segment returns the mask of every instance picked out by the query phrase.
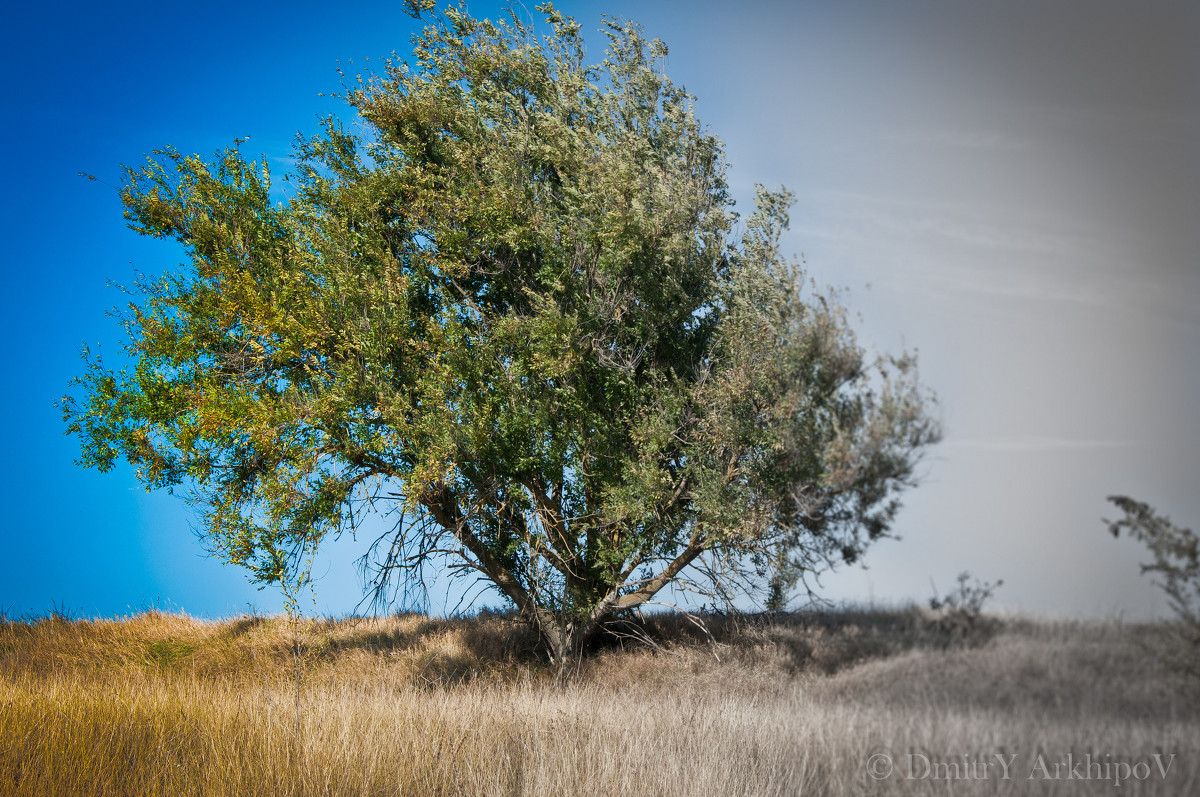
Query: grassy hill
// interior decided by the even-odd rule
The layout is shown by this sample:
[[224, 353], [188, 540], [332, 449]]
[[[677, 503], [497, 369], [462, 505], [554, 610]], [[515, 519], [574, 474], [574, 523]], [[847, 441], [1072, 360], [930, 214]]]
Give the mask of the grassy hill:
[[[1017, 617], [986, 619], [967, 630], [949, 628], [925, 610], [906, 608], [707, 618], [711, 638], [678, 617], [653, 617], [584, 659], [571, 683], [558, 683], [525, 628], [504, 614], [442, 621], [418, 615], [312, 622], [254, 616], [216, 623], [154, 612], [112, 621], [0, 620], [0, 795], [535, 795], [1200, 794], [1200, 703], [1194, 685], [1159, 661], [1160, 626], [1117, 622], [1059, 622]], [[654, 644], [634, 641], [645, 632]]]

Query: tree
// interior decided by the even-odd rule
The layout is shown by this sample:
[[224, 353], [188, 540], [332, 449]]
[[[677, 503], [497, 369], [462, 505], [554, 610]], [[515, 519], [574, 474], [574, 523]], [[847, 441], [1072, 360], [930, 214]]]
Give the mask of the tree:
[[208, 162], [167, 149], [127, 172], [121, 195], [133, 230], [182, 243], [191, 262], [163, 279], [143, 281], [123, 318], [132, 366], [116, 372], [85, 351], [87, 368], [63, 406], [70, 433], [80, 436], [83, 464], [106, 470], [124, 458], [148, 488], [187, 489], [215, 552], [267, 584], [304, 582], [311, 555], [327, 536], [355, 528], [373, 507], [396, 519], [364, 559], [376, 598], [419, 583], [428, 563], [481, 577], [538, 629], [553, 660], [565, 666], [606, 621], [654, 600], [668, 584], [719, 598], [769, 589], [775, 601], [819, 567], [858, 558], [868, 543], [886, 534], [923, 450], [939, 436], [910, 356], [867, 361], [836, 298], [806, 287], [800, 267], [778, 251], [791, 195], [759, 189], [754, 213], [741, 227], [728, 192], [721, 144], [695, 118], [690, 97], [659, 68], [667, 48], [632, 25], [606, 21], [607, 57], [588, 66], [578, 24], [547, 5], [544, 37], [513, 15], [497, 24], [448, 8], [414, 40], [414, 66], [391, 59], [379, 73], [350, 83], [345, 96], [366, 132], [352, 132], [331, 117], [317, 136], [297, 142], [294, 193], [279, 202], [265, 162], [247, 162], [235, 146]]
[[1112, 536], [1119, 537], [1122, 532], [1146, 546], [1153, 557], [1153, 562], [1141, 565], [1141, 573], [1154, 573], [1161, 579], [1157, 583], [1166, 595], [1178, 622], [1170, 631], [1178, 652], [1172, 651], [1172, 663], [1190, 675], [1200, 677], [1200, 538], [1192, 530], [1175, 525], [1168, 517], [1158, 514], [1150, 505], [1125, 496], [1113, 495], [1107, 499], [1125, 514], [1117, 521], [1104, 520]]

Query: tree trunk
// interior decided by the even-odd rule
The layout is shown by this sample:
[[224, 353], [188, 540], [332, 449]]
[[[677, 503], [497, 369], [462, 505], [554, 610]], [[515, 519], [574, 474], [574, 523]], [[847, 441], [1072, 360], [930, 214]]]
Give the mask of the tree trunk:
[[557, 678], [561, 681], [569, 680], [582, 659], [587, 645], [608, 615], [581, 621], [556, 622], [559, 618], [554, 618], [546, 623], [544, 617], [533, 618], [533, 625], [539, 629], [551, 663], [557, 670]]

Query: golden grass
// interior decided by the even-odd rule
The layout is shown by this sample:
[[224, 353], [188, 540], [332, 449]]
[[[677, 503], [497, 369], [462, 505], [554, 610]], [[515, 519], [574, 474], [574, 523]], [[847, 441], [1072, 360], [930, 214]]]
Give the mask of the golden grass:
[[[585, 660], [573, 682], [562, 687], [537, 656], [531, 634], [508, 616], [439, 621], [416, 615], [294, 624], [285, 619], [248, 617], [217, 623], [152, 612], [117, 621], [0, 622], [0, 795], [638, 795], [1077, 794], [1186, 794], [1200, 792], [1200, 708], [1188, 684], [1146, 651], [1156, 629], [1147, 625], [1007, 619], [968, 644], [949, 641], [920, 610], [805, 613], [771, 619], [710, 618], [716, 647], [676, 617], [649, 621], [660, 650], [615, 641]], [[994, 756], [1014, 756], [1007, 781]]]

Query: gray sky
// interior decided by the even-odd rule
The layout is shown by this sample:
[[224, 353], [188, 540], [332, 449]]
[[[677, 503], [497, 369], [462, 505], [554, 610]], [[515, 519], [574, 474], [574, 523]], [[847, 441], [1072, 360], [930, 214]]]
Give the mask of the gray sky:
[[919, 349], [922, 379], [940, 395], [947, 435], [928, 462], [924, 486], [909, 495], [898, 527], [903, 541], [882, 543], [867, 556], [868, 570], [848, 569], [824, 580], [833, 597], [923, 600], [966, 568], [985, 580], [1005, 579], [995, 603], [1016, 609], [1051, 613], [1136, 616], [1165, 611], [1165, 604], [1138, 571], [1141, 550], [1104, 534], [1105, 495], [1128, 492], [1190, 527], [1200, 526], [1200, 372], [1200, 12], [1184, 4], [1088, 2], [904, 2], [698, 4], [686, 18], [672, 4], [620, 7], [670, 44], [669, 71], [698, 96], [700, 114], [727, 144], [735, 194], [748, 200], [754, 183], [785, 184], [798, 193], [790, 242], [819, 281], [847, 287], [849, 307], [861, 314], [862, 340], [882, 350]]
[[[1143, 616], [1167, 609], [1137, 565], [1145, 557], [1136, 545], [1104, 534], [1105, 496], [1121, 492], [1149, 502], [1185, 526], [1200, 526], [1200, 137], [1200, 5], [1130, 0], [848, 0], [815, 3], [561, 0], [560, 7], [581, 21], [594, 59], [601, 58], [600, 12], [636, 19], [670, 45], [668, 72], [697, 96], [699, 116], [727, 143], [731, 184], [745, 211], [756, 183], [785, 184], [798, 194], [788, 246], [805, 257], [816, 280], [846, 288], [865, 343], [880, 351], [918, 348], [923, 381], [940, 394], [947, 437], [925, 464], [925, 484], [908, 495], [897, 529], [903, 540], [882, 542], [867, 555], [868, 570], [850, 567], [825, 579], [826, 596], [849, 600], [923, 601], [965, 569], [988, 581], [1005, 579], [996, 604], [1042, 613]], [[184, 6], [64, 3], [16, 5], [1, 54], [15, 91], [0, 136], [10, 153], [0, 219], [7, 244], [0, 324], [13, 345], [0, 376], [0, 404], [10, 456], [0, 459], [0, 488], [8, 512], [0, 523], [0, 612], [45, 611], [54, 605], [105, 616], [152, 604], [212, 615], [281, 607], [277, 591], [255, 592], [243, 572], [203, 558], [187, 507], [172, 495], [143, 493], [127, 467], [105, 474], [80, 469], [54, 402], [81, 369], [77, 347], [84, 340], [120, 351], [103, 309], [124, 300], [106, 282], [129, 283], [135, 269], [156, 274], [181, 260], [177, 248], [135, 237], [121, 224], [117, 165], [163, 144], [207, 154], [244, 135], [283, 172], [295, 130], [313, 132], [317, 114], [339, 113], [337, 63], [405, 51], [412, 24], [397, 3], [367, 0], [352, 14], [330, 16], [313, 0], [218, 3], [201, 16]], [[345, 538], [318, 562], [317, 612], [347, 613], [362, 593], [352, 562], [364, 545]], [[497, 0], [472, 0], [473, 13], [495, 16]], [[245, 29], [266, 31], [247, 47]]]

